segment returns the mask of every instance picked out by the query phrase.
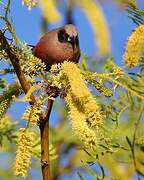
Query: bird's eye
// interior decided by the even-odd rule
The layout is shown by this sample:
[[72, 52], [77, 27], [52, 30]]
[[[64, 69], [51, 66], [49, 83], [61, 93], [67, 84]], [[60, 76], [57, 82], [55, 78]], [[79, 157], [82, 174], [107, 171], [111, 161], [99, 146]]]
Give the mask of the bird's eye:
[[71, 42], [71, 39], [69, 35], [67, 38], [67, 42]]
[[58, 33], [58, 38], [59, 42], [65, 43], [66, 42], [70, 42], [71, 40], [69, 36], [66, 32], [65, 29], [61, 29]]

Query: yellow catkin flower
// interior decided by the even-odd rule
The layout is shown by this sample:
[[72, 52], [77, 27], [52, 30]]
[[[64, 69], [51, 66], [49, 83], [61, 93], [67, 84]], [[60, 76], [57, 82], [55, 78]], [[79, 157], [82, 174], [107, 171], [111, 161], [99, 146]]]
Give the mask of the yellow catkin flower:
[[[0, 119], [0, 132], [8, 131], [6, 130], [10, 129], [11, 129], [11, 128], [14, 124], [11, 118], [12, 117], [10, 117], [7, 115], [6, 115]], [[15, 124], [16, 124], [16, 123], [15, 122]], [[3, 134], [4, 133], [2, 133], [2, 134]]]
[[54, 65], [51, 70], [52, 74], [52, 80], [55, 86], [56, 85], [62, 88], [65, 92], [65, 96], [64, 98], [69, 108], [69, 115], [71, 120], [72, 128], [74, 132], [79, 138], [84, 145], [85, 147], [89, 148], [94, 149], [98, 143], [99, 139], [98, 134], [99, 130], [103, 123], [101, 114], [100, 109], [85, 83], [84, 77], [83, 77], [79, 68], [74, 63], [65, 61], [65, 62], [61, 64], [61, 68], [59, 65]]
[[117, 0], [119, 1], [114, 1], [114, 2], [119, 4], [125, 7], [129, 7], [128, 6], [136, 8], [137, 6], [135, 0]]
[[96, 137], [96, 135], [94, 131], [95, 130], [90, 129], [88, 125], [87, 124], [85, 114], [79, 111], [77, 107], [73, 104], [73, 101], [70, 95], [68, 93], [65, 99], [67, 103], [68, 105], [69, 103], [69, 107], [70, 109], [69, 114], [71, 121], [73, 131], [75, 134], [80, 140], [84, 145], [87, 148], [93, 149], [96, 148], [97, 142], [98, 141]]
[[9, 101], [10, 100], [7, 99], [3, 100], [0, 104], [0, 119], [1, 119], [7, 110], [9, 106]]
[[21, 43], [22, 48], [22, 52], [21, 50], [17, 48], [18, 49], [14, 49], [16, 56], [18, 57], [20, 61], [21, 67], [23, 71], [24, 72], [28, 75], [35, 75], [44, 70], [45, 70], [46, 66], [45, 65], [42, 61], [42, 60], [36, 57], [31, 53], [31, 49], [29, 48], [27, 48], [27, 44], [25, 43]]
[[60, 20], [60, 13], [58, 11], [54, 2], [54, 0], [40, 0], [41, 10], [42, 8], [43, 15], [46, 19], [48, 22], [52, 23], [57, 21]]
[[130, 68], [138, 65], [141, 60], [144, 56], [144, 25], [139, 25], [132, 33], [129, 38], [126, 46], [125, 52], [123, 57], [124, 59], [124, 63], [125, 61], [126, 66], [130, 67]]
[[24, 128], [20, 128], [18, 137], [17, 148], [16, 157], [15, 170], [15, 174], [18, 176], [26, 177], [27, 176], [27, 172], [30, 164], [31, 158], [31, 151], [34, 138], [34, 136], [33, 132], [31, 132], [27, 130]]
[[90, 1], [84, 0], [80, 0], [82, 1], [76, 1], [81, 8], [82, 8], [89, 20], [91, 24], [96, 35], [97, 43], [97, 44], [99, 51], [100, 55], [107, 55], [109, 54], [111, 50], [110, 43], [109, 33], [108, 26], [102, 11], [100, 6], [98, 2], [93, 0], [88, 0]]
[[93, 97], [86, 85], [79, 68], [78, 68], [76, 64], [69, 62], [64, 62], [61, 68], [62, 68], [61, 72], [66, 76], [67, 82], [68, 86], [69, 85], [68, 89], [69, 88], [67, 93], [71, 93], [72, 98], [76, 106], [86, 115], [87, 121], [91, 127], [97, 127], [101, 125], [102, 123], [102, 117], [99, 106], [97, 105], [96, 101]]
[[122, 77], [124, 74], [124, 70], [120, 67], [113, 67], [113, 73], [116, 77], [117, 78]]
[[39, 103], [35, 103], [37, 104], [33, 104], [35, 105], [31, 107], [28, 106], [25, 111], [22, 117], [22, 119], [24, 119], [30, 122], [28, 123], [31, 125], [37, 125], [38, 121], [39, 123], [39, 118], [41, 117], [39, 117], [42, 112], [42, 105]]
[[[10, 58], [8, 57], [6, 52], [4, 52], [6, 51], [0, 48], [0, 58], [3, 58], [7, 60]], [[0, 45], [1, 47], [1, 43]]]
[[38, 0], [22, 0], [22, 5], [24, 5], [25, 4], [28, 8], [29, 10], [33, 9], [31, 8], [35, 6], [38, 4]]
[[97, 128], [102, 125], [102, 117], [100, 109], [100, 107], [96, 104], [96, 100], [92, 97], [91, 93], [87, 98], [83, 106], [83, 113], [87, 114], [86, 115], [87, 121], [89, 125], [89, 126]]

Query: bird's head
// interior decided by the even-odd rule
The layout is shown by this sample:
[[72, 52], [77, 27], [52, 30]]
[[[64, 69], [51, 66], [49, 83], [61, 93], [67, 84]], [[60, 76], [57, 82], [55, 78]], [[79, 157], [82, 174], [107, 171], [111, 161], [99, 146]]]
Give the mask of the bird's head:
[[77, 30], [74, 25], [70, 24], [64, 26], [58, 30], [58, 38], [59, 42], [64, 43], [70, 44], [72, 46], [73, 50], [78, 47], [79, 47], [79, 43], [78, 34]]
[[78, 63], [80, 56], [80, 52], [79, 43], [78, 34], [77, 30], [75, 26], [71, 24], [68, 24], [64, 26], [50, 31], [45, 34], [36, 45], [33, 51], [33, 53], [36, 57], [40, 58], [46, 65], [48, 71], [54, 63], [61, 63], [66, 60]]

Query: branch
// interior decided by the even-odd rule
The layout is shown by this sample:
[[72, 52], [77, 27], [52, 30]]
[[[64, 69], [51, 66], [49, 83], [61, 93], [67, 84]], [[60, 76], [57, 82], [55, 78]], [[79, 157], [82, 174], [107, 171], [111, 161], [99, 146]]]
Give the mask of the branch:
[[54, 101], [50, 99], [48, 100], [47, 113], [44, 119], [40, 122], [40, 126], [41, 140], [41, 166], [42, 170], [43, 180], [50, 180], [50, 168], [49, 151], [49, 118], [51, 113], [53, 102]]
[[49, 120], [53, 104], [54, 100], [53, 99], [57, 97], [59, 95], [59, 91], [56, 87], [49, 85], [47, 89], [48, 98], [48, 102], [46, 114], [40, 122], [41, 141], [41, 166], [42, 170], [43, 180], [49, 180], [51, 179], [50, 172], [50, 168], [49, 151]]
[[[26, 79], [22, 70], [21, 69], [20, 65], [19, 64], [19, 60], [15, 54], [12, 50], [9, 44], [1, 30], [0, 31], [0, 42], [2, 47], [5, 51], [9, 57], [12, 64], [16, 73], [20, 83], [25, 93], [26, 94], [29, 90], [30, 89], [30, 85], [29, 83]], [[30, 104], [33, 105], [36, 101], [33, 95], [30, 96], [31, 101]]]
[[[53, 103], [53, 100], [48, 100], [48, 105], [46, 115], [44, 118], [41, 113], [40, 118], [40, 124], [41, 142], [41, 156], [42, 170], [43, 180], [49, 180], [50, 178], [50, 171], [49, 154], [49, 119]], [[18, 78], [21, 85], [26, 95], [29, 90], [30, 88], [30, 85], [28, 81], [27, 81], [23, 72], [19, 64], [19, 60], [15, 54], [12, 50], [7, 40], [1, 30], [0, 31], [0, 41], [2, 48], [3, 49], [4, 49], [8, 56], [13, 66]], [[36, 102], [35, 98], [32, 94], [30, 97], [31, 101], [29, 103], [32, 105], [34, 105]], [[50, 88], [49, 90], [51, 91]]]
[[136, 170], [138, 180], [140, 180], [140, 175], [144, 176], [142, 175], [144, 175], [142, 172], [141, 173], [137, 167], [137, 164], [135, 154], [135, 144], [137, 133], [138, 127], [140, 123], [141, 118], [144, 110], [144, 107], [143, 107], [139, 117], [135, 123], [135, 129], [134, 130], [132, 142], [131, 142], [127, 136], [126, 135], [126, 139], [129, 145], [131, 152], [133, 160], [134, 168], [135, 166], [135, 172]]
[[144, 109], [144, 107], [143, 107], [138, 119], [137, 120], [135, 123], [135, 128], [133, 136], [132, 145], [131, 149], [134, 165], [135, 169], [137, 173], [138, 180], [140, 180], [140, 174], [144, 174], [142, 173], [138, 170], [136, 161], [135, 152], [135, 144], [137, 133], [137, 132], [140, 122]]
[[2, 76], [10, 73], [12, 73], [10, 74], [15, 73], [14, 69], [11, 69], [5, 68], [7, 69], [0, 70], [0, 76]]

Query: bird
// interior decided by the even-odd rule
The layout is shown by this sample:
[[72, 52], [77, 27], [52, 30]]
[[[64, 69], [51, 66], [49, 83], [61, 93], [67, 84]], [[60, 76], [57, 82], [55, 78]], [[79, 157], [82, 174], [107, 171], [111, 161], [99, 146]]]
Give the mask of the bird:
[[44, 62], [46, 66], [46, 70], [50, 70], [50, 69], [53, 64], [56, 64], [64, 62], [66, 59], [66, 61], [70, 61], [76, 63], [78, 63], [80, 58], [81, 53], [80, 50], [79, 41], [78, 32], [74, 24], [67, 24], [66, 25], [52, 30], [46, 33], [39, 41], [34, 48], [33, 51], [34, 56], [38, 57], [39, 58]]

